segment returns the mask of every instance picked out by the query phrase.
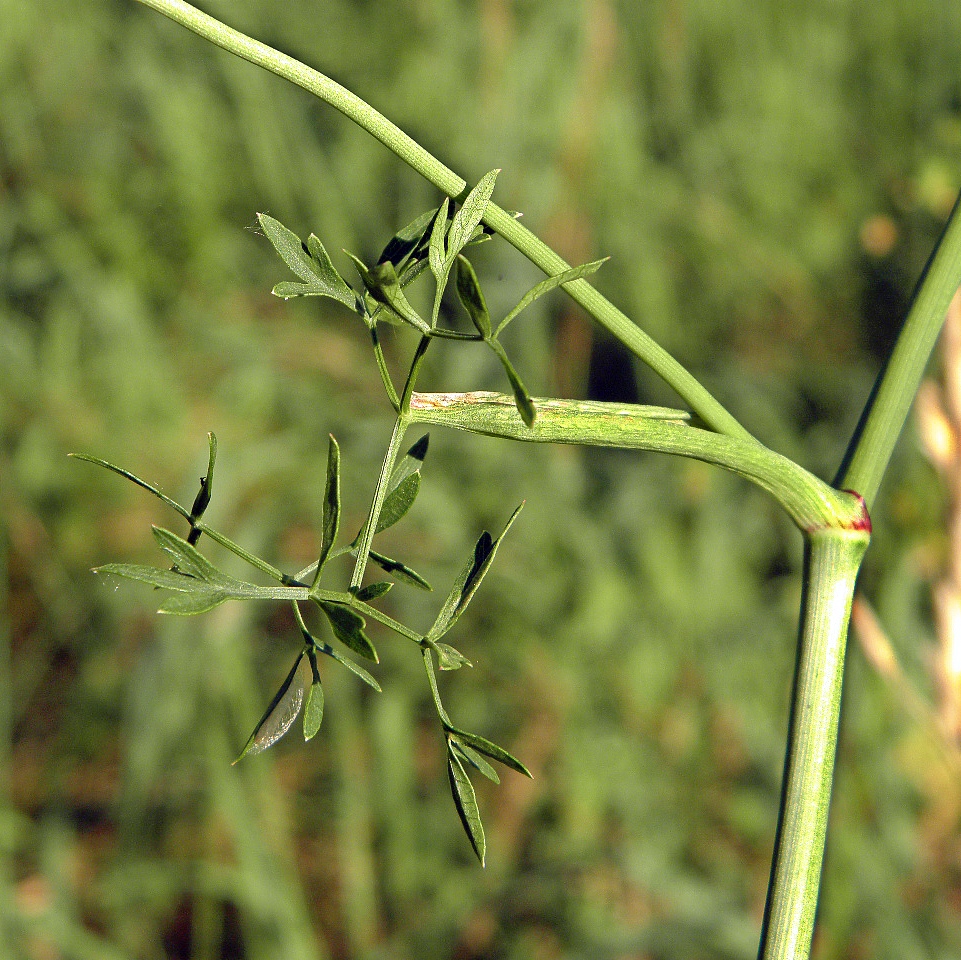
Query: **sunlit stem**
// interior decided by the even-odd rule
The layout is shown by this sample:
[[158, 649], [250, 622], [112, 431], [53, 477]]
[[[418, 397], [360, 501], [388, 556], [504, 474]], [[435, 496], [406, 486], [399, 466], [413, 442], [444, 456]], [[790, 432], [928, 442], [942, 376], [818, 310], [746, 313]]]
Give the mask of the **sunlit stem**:
[[385, 454], [367, 519], [358, 543], [356, 561], [349, 588], [354, 591], [362, 584], [371, 545], [386, 495], [388, 486], [407, 427], [410, 421], [409, 410], [412, 394], [420, 368], [430, 342], [430, 336], [422, 336], [414, 354], [400, 402], [397, 416], [387, 450]]
[[806, 538], [804, 589], [799, 647], [780, 812], [770, 884], [759, 952], [760, 960], [806, 960], [810, 952], [823, 861], [836, 750], [848, 625], [857, 574], [870, 537], [867, 530], [824, 530]]

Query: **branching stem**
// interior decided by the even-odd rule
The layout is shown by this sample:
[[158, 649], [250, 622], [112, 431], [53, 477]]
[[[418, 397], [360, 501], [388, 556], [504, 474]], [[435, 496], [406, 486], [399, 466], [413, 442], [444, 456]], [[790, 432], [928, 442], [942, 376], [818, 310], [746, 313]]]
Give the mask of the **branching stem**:
[[[427, 180], [448, 196], [457, 200], [465, 195], [469, 184], [367, 103], [330, 78], [287, 55], [225, 25], [182, 0], [136, 0], [177, 22], [221, 48], [292, 82], [323, 100], [367, 131]], [[688, 371], [585, 280], [579, 279], [563, 285], [569, 295], [670, 385], [678, 394], [707, 424], [721, 433], [750, 440], [750, 434]], [[571, 268], [564, 260], [510, 214], [493, 203], [488, 203], [484, 222], [550, 277]]]

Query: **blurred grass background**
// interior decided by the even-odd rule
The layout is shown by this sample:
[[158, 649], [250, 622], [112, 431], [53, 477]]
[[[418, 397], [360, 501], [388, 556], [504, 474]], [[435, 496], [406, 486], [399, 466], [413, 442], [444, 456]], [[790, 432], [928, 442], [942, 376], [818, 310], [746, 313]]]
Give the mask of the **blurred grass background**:
[[[344, 449], [347, 529], [360, 523], [390, 422], [362, 326], [330, 302], [282, 303], [268, 293], [287, 271], [250, 227], [257, 210], [367, 258], [438, 197], [381, 147], [309, 96], [213, 48], [130, 0], [0, 0], [0, 912], [3, 957], [34, 960], [278, 960], [446, 958], [681, 960], [754, 957], [772, 847], [794, 650], [800, 540], [774, 506], [752, 488], [708, 467], [645, 456], [520, 446], [434, 432], [421, 499], [390, 544], [443, 591], [482, 527], [497, 529], [521, 498], [529, 502], [453, 642], [478, 666], [444, 679], [454, 719], [509, 746], [536, 774], [478, 787], [491, 847], [486, 872], [476, 867], [452, 806], [418, 656], [380, 634], [382, 696], [326, 666], [327, 713], [320, 737], [305, 748], [296, 735], [236, 768], [229, 765], [289, 665], [299, 641], [285, 611], [236, 603], [194, 619], [157, 618], [150, 592], [98, 582], [88, 570], [102, 561], [159, 562], [148, 528], [177, 521], [145, 493], [65, 454], [86, 451], [123, 464], [188, 503], [204, 467], [208, 429], [222, 442], [210, 522], [290, 571], [314, 557], [327, 433]], [[596, 284], [696, 373], [764, 441], [830, 479], [916, 280], [961, 183], [961, 5], [929, 0], [771, 0], [758, 4], [696, 0], [286, 0], [206, 0], [205, 10], [331, 74], [384, 112], [470, 181], [499, 166], [498, 199], [573, 262], [611, 255]], [[932, 731], [938, 696], [930, 587], [950, 560], [945, 492], [908, 431], [879, 504], [863, 582], [922, 710], [852, 645], [817, 958], [961, 958], [961, 782], [956, 748]], [[512, 350], [533, 393], [674, 402], [558, 295], [514, 325]], [[478, 350], [435, 350], [425, 389], [503, 389], [496, 362]], [[493, 311], [507, 309], [537, 275], [503, 244], [489, 243], [478, 264]], [[439, 600], [396, 589], [388, 599], [396, 617], [427, 626]], [[401, 333], [386, 345], [394, 357], [411, 347]]]

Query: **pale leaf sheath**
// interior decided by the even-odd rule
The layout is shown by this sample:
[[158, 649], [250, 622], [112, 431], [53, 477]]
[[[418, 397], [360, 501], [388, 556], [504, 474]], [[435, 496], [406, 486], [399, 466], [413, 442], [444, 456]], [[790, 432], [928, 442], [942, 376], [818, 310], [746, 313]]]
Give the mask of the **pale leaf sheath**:
[[637, 449], [683, 456], [718, 465], [748, 479], [773, 495], [803, 532], [856, 524], [863, 515], [863, 504], [852, 494], [834, 489], [792, 461], [753, 440], [744, 440], [690, 426], [687, 412], [662, 407], [574, 400], [531, 398], [537, 416], [530, 427], [521, 419], [512, 396], [489, 392], [462, 393], [413, 393], [410, 406], [410, 422], [435, 424], [485, 435], [527, 441], [603, 446]]

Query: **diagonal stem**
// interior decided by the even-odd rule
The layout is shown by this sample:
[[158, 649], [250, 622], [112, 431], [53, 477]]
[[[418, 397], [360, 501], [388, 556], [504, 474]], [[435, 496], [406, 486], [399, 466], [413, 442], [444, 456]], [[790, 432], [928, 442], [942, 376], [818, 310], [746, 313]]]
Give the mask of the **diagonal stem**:
[[[467, 191], [467, 182], [363, 100], [330, 78], [287, 55], [231, 28], [182, 0], [137, 0], [189, 29], [223, 49], [288, 80], [320, 98], [363, 128], [436, 187], [452, 198], [461, 198]], [[751, 435], [688, 371], [585, 280], [579, 279], [562, 285], [571, 297], [668, 383], [689, 406], [711, 427], [720, 433], [751, 440]], [[571, 268], [563, 259], [506, 211], [490, 202], [483, 221], [547, 274], [553, 276]]]

